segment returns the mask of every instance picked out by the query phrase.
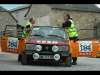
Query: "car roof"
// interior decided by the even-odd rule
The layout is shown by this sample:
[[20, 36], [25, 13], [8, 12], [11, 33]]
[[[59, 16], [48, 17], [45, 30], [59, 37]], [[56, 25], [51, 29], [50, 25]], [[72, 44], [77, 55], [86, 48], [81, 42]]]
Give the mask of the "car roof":
[[65, 30], [65, 28], [56, 26], [45, 26], [41, 25], [43, 26], [35, 26], [32, 28], [37, 28], [41, 27], [46, 28], [44, 27], [48, 28], [52, 28], [63, 29]]
[[[57, 27], [57, 28], [60, 28], [60, 27], [57, 26], [46, 26], [46, 25], [34, 26], [34, 27]], [[62, 28], [62, 27], [61, 28]]]

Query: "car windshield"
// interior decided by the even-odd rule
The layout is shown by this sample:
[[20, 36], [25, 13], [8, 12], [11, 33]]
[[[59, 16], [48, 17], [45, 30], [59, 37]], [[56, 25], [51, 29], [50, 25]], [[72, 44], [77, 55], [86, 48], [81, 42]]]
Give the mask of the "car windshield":
[[30, 37], [38, 36], [41, 37], [53, 37], [66, 38], [67, 40], [68, 37], [66, 32], [64, 28], [59, 27], [55, 27], [47, 26], [46, 27], [40, 26], [34, 26], [34, 27], [31, 32], [29, 36]]

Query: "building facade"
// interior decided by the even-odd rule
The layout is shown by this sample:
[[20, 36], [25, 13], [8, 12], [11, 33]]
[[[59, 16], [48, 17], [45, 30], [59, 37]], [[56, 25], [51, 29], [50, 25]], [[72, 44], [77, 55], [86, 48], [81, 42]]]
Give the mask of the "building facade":
[[28, 22], [27, 21], [24, 16], [27, 12], [30, 6], [30, 4], [28, 4], [28, 5], [20, 7], [15, 8], [10, 10], [11, 14], [15, 17], [13, 18], [17, 18], [15, 19], [18, 20], [18, 24], [19, 23], [23, 25], [24, 25]]
[[[2, 7], [0, 5], [0, 43], [1, 41], [1, 37], [4, 36], [3, 31], [5, 30], [5, 26], [8, 25], [12, 25], [17, 26], [17, 22], [18, 22], [12, 15], [11, 13]], [[7, 31], [4, 33], [7, 33], [7, 35], [10, 35], [10, 32], [8, 31], [12, 30], [11, 34], [16, 35], [18, 34], [16, 34], [17, 28], [18, 27], [7, 27]], [[1, 46], [1, 42], [0, 44]]]
[[0, 31], [5, 30], [5, 26], [8, 25], [15, 25], [16, 26], [18, 21], [13, 17], [11, 13], [2, 7], [0, 5]]
[[[66, 13], [70, 14], [71, 18], [72, 18], [74, 23], [77, 30], [78, 31], [80, 29], [98, 29], [98, 35], [100, 36], [100, 28], [99, 24], [100, 18], [100, 9], [94, 4], [31, 4], [29, 7], [29, 8], [26, 13], [27, 14], [23, 14], [26, 16], [22, 16], [27, 20], [23, 20], [26, 22], [32, 17], [35, 17], [36, 19], [36, 25], [47, 25], [56, 26], [57, 24], [57, 23], [61, 24], [65, 21], [63, 19], [63, 14]], [[79, 38], [90, 37], [92, 37], [97, 36], [97, 32], [96, 32], [97, 30], [82, 30], [78, 32], [79, 36]], [[96, 39], [95, 37], [94, 39]]]

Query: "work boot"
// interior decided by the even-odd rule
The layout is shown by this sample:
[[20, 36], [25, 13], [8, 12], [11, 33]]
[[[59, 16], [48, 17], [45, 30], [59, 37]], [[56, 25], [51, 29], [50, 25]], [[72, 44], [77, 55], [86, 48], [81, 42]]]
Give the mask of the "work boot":
[[77, 61], [73, 61], [72, 64], [73, 65], [77, 65]]
[[21, 62], [22, 60], [18, 58], [18, 61]]
[[22, 59], [22, 55], [18, 55], [18, 60], [20, 63]]

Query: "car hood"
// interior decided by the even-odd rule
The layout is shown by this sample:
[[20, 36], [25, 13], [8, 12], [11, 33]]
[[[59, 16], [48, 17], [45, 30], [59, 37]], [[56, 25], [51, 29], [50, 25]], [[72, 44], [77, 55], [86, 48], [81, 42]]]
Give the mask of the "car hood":
[[30, 43], [31, 45], [31, 43], [36, 44], [48, 44], [51, 45], [49, 44], [54, 45], [69, 45], [69, 40], [61, 39], [49, 38], [27, 38], [26, 43]]

